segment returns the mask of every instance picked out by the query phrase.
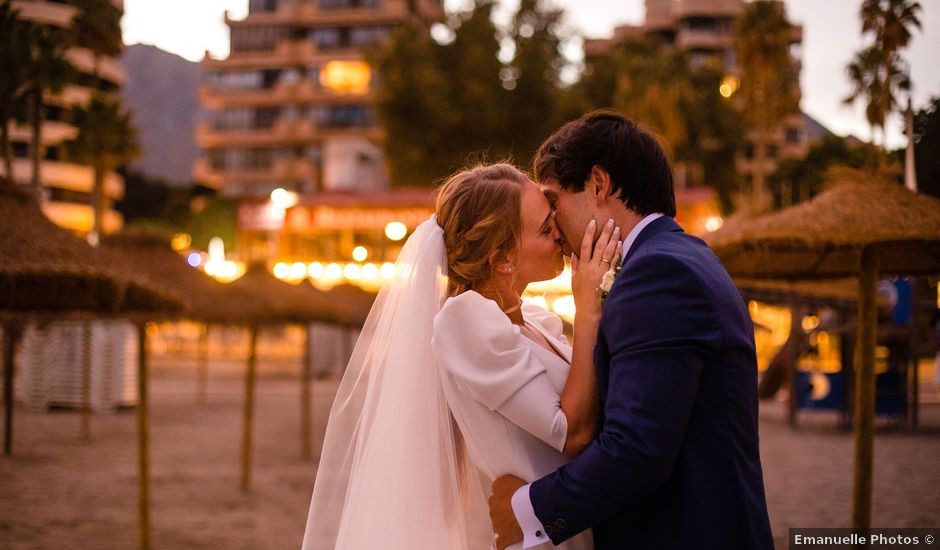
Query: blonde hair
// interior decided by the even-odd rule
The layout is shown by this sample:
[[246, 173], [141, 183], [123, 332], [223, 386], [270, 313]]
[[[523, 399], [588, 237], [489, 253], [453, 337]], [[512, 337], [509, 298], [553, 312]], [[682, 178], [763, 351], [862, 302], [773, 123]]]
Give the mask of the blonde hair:
[[494, 263], [503, 260], [519, 243], [521, 232], [521, 188], [529, 180], [525, 173], [506, 162], [489, 165], [481, 165], [459, 172], [448, 179], [439, 189], [436, 207], [437, 220], [443, 231], [447, 256], [449, 284], [448, 294], [454, 296], [469, 290], [476, 290], [492, 278], [494, 271]]

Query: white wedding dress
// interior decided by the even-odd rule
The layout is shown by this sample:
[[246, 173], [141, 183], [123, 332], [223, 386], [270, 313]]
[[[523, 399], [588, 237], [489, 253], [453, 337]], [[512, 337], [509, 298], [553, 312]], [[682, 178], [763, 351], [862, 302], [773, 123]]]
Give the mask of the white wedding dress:
[[[405, 244], [396, 264], [398, 274], [380, 291], [358, 339], [332, 407], [320, 459], [302, 547], [306, 550], [485, 550], [495, 547], [486, 503], [493, 477], [509, 473], [531, 482], [566, 462], [561, 452], [568, 427], [558, 401], [567, 376], [571, 352], [561, 332], [561, 320], [541, 308], [525, 304], [523, 316], [563, 357], [522, 335], [494, 303], [471, 291], [452, 298], [447, 297], [446, 256], [442, 232], [434, 216], [419, 226]], [[591, 549], [591, 533], [583, 533], [562, 545], [565, 550]]]
[[[562, 322], [557, 316], [533, 304], [523, 303], [522, 312], [526, 323], [540, 333], [553, 349], [549, 349], [523, 334], [519, 327], [513, 324], [494, 302], [472, 290], [447, 300], [434, 322], [433, 349], [440, 368], [445, 397], [465, 442], [476, 479], [489, 497], [491, 481], [503, 474], [510, 474], [530, 482], [550, 473], [568, 461], [561, 451], [565, 443], [567, 428], [566, 418], [560, 407], [560, 397], [570, 369], [571, 349], [562, 331]], [[590, 550], [593, 546], [591, 533], [586, 531], [558, 546], [565, 550]], [[522, 548], [521, 542], [510, 549]]]

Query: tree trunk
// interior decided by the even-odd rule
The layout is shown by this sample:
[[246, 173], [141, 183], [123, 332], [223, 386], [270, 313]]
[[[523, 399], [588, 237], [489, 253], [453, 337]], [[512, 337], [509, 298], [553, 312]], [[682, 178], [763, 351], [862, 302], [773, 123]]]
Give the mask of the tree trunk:
[[754, 204], [760, 211], [765, 207], [764, 198], [766, 190], [766, 179], [764, 163], [765, 163], [766, 153], [767, 132], [762, 129], [759, 130], [754, 144], [755, 148], [752, 188], [752, 196]]
[[42, 128], [45, 110], [42, 95], [42, 90], [34, 90], [31, 95], [31, 105], [30, 105], [32, 128], [31, 159], [32, 157], [32, 184], [35, 195], [40, 202], [44, 202], [42, 190], [41, 174], [42, 150]]
[[878, 258], [875, 250], [868, 246], [862, 253], [860, 266], [855, 383], [855, 457], [853, 483], [852, 527], [856, 529], [867, 529], [871, 527], [871, 510], [873, 479], [875, 387], [875, 349], [877, 345], [877, 306]]
[[5, 108], [0, 115], [0, 147], [2, 147], [2, 153], [5, 171], [4, 172], [6, 178], [10, 183], [14, 183], [13, 170], [13, 155], [9, 132], [9, 124], [11, 118]]
[[92, 192], [93, 224], [93, 231], [99, 238], [104, 234], [103, 225], [103, 218], [107, 203], [107, 199], [104, 188], [104, 183], [106, 172], [106, 168], [101, 161], [100, 156], [100, 151], [95, 151], [99, 158], [94, 159], [94, 165], [93, 169], [94, 175], [94, 180]]
[[150, 529], [151, 525], [150, 508], [150, 488], [149, 417], [148, 360], [148, 345], [146, 323], [141, 322], [137, 324], [138, 342], [138, 359], [137, 372], [138, 394], [139, 403], [137, 409], [138, 441], [138, 491], [139, 544], [142, 550], [150, 550]]

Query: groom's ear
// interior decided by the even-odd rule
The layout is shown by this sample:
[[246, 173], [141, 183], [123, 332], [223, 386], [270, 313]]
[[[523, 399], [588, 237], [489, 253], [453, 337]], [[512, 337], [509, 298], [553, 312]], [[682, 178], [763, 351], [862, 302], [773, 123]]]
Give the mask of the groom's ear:
[[598, 165], [592, 167], [590, 178], [593, 188], [593, 196], [598, 206], [603, 205], [612, 197], [612, 184], [610, 176], [606, 170]]

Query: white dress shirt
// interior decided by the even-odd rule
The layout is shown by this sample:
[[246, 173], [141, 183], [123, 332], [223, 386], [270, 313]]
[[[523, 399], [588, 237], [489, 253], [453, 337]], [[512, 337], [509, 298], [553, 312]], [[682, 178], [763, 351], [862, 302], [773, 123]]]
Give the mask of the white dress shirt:
[[[512, 509], [524, 535], [523, 548], [529, 548], [550, 541], [544, 527], [535, 515], [529, 494], [529, 483], [516, 491], [511, 500]], [[661, 213], [654, 213], [648, 215], [635, 225], [623, 241], [621, 252], [621, 259], [626, 258], [627, 254], [643, 229], [657, 219], [665, 216]]]

